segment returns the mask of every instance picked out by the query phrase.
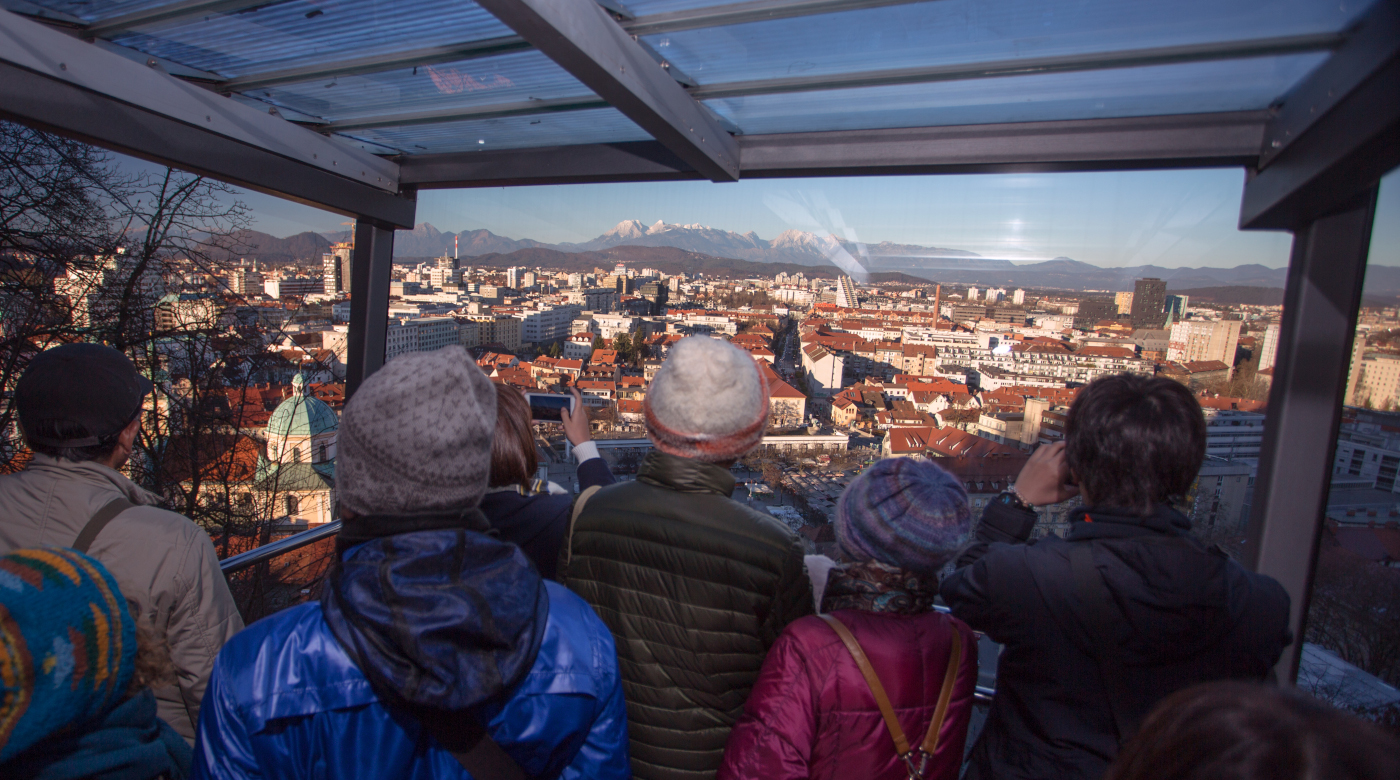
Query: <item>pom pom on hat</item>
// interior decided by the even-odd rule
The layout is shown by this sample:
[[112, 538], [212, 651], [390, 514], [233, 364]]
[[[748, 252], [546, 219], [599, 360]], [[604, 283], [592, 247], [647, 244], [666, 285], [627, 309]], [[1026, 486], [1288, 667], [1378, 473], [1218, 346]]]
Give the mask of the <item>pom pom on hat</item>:
[[752, 355], [723, 340], [704, 336], [683, 338], [672, 347], [644, 400], [644, 415], [649, 436], [658, 450], [677, 456], [708, 462], [720, 462], [739, 458], [760, 443], [767, 425], [769, 410], [769, 396], [767, 384]]
[[876, 462], [849, 485], [838, 501], [835, 534], [841, 550], [855, 560], [872, 560], [926, 575], [934, 575], [952, 558], [971, 526], [971, 513], [965, 489], [959, 480], [933, 463], [907, 458], [887, 458]]

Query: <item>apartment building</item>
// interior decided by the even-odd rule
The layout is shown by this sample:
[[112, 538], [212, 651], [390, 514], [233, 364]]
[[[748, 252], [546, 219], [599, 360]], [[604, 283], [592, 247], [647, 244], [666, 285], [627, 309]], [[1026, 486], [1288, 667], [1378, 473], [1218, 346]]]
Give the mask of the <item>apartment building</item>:
[[1207, 321], [1191, 320], [1172, 324], [1170, 330], [1167, 356], [1168, 360], [1182, 363], [1212, 361], [1218, 361], [1233, 367], [1242, 324], [1241, 320], [1229, 320]]

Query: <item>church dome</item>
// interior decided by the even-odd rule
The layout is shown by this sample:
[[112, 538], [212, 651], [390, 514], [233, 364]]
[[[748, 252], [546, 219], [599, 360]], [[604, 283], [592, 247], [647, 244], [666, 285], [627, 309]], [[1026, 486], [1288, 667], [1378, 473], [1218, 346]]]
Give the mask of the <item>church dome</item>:
[[271, 416], [266, 429], [268, 438], [309, 437], [336, 431], [338, 427], [338, 417], [329, 405], [311, 395], [304, 376], [299, 373], [293, 379], [293, 394], [278, 405]]

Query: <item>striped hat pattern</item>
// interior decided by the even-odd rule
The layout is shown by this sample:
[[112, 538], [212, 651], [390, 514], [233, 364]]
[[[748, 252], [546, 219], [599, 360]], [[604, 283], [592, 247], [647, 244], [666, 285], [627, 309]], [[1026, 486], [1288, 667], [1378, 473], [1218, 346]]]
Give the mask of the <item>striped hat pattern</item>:
[[707, 462], [722, 462], [742, 456], [760, 443], [768, 423], [770, 400], [767, 382], [752, 355], [721, 339], [691, 335], [674, 345], [643, 400], [644, 419], [649, 437], [658, 450], [676, 456]]
[[910, 458], [886, 458], [878, 461], [851, 482], [838, 501], [835, 535], [842, 552], [854, 561], [876, 561], [927, 576], [935, 575], [955, 554], [970, 530], [972, 518], [966, 491], [959, 480], [934, 463]]
[[20, 550], [0, 558], [0, 765], [62, 728], [100, 716], [122, 701], [133, 675], [136, 650], [135, 624], [113, 577], [98, 561], [71, 549], [44, 548]]

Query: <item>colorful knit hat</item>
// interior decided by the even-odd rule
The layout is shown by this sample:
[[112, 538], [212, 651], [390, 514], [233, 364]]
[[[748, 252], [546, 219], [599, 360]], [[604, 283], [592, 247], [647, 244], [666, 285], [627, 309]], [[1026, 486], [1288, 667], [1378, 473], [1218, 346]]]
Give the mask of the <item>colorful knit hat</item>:
[[707, 462], [719, 462], [739, 458], [759, 444], [767, 425], [770, 404], [767, 384], [752, 355], [723, 340], [704, 336], [693, 336], [682, 339], [673, 346], [644, 398], [644, 415], [649, 437], [660, 452]]
[[876, 462], [848, 485], [838, 502], [835, 535], [843, 553], [856, 560], [873, 560], [925, 575], [935, 575], [953, 557], [971, 526], [971, 513], [966, 492], [959, 480], [934, 463], [908, 458], [887, 458]]
[[135, 623], [113, 577], [94, 559], [67, 548], [22, 549], [0, 558], [0, 765], [62, 728], [100, 716], [123, 700], [134, 673], [136, 650]]

